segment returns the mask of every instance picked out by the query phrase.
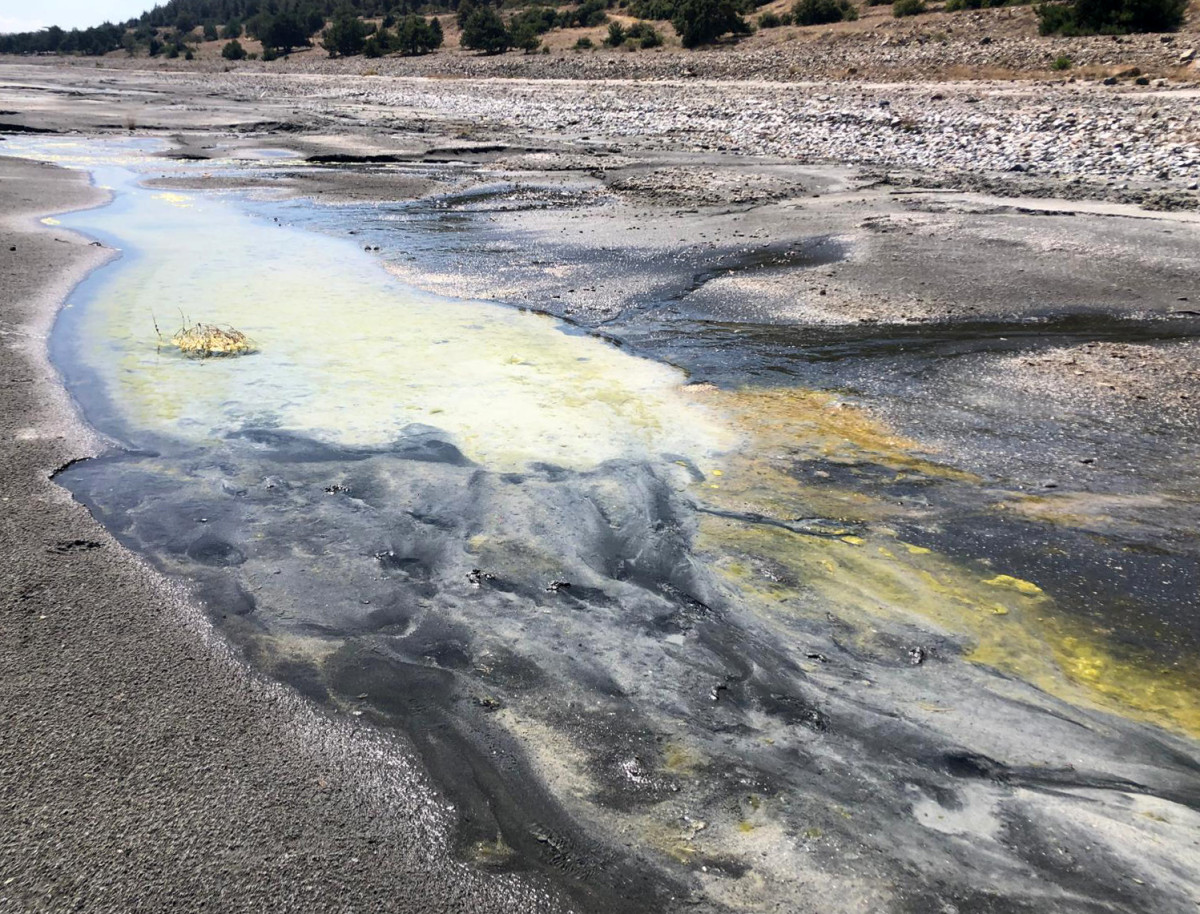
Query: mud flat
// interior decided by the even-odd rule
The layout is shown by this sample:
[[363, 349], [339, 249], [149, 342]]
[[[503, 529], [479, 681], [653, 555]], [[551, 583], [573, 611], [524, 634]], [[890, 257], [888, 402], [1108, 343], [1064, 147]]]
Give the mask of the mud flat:
[[[69, 437], [29, 465], [43, 473], [87, 453], [101, 458], [72, 466], [39, 496], [86, 529], [21, 552], [64, 601], [81, 600], [67, 563], [138, 572], [89, 597], [102, 629], [62, 629], [49, 644], [70, 643], [98, 654], [89, 669], [126, 671], [115, 637], [187, 653], [190, 663], [142, 663], [136, 719], [155, 748], [167, 725], [155, 710], [178, 709], [169, 719], [241, 728], [220, 742], [172, 741], [210, 780], [178, 776], [204, 839], [224, 855], [226, 818], [203, 813], [211, 780], [231, 818], [261, 821], [234, 863], [165, 872], [161, 884], [211, 887], [291, 834], [321, 910], [330, 891], [383, 892], [403, 910], [405, 890], [445, 898], [447, 908], [529, 910], [544, 904], [539, 886], [562, 892], [580, 910], [1191, 911], [1197, 899], [1197, 483], [1177, 468], [1200, 455], [1192, 401], [1198, 232], [1185, 177], [1150, 175], [1139, 193], [1175, 202], [1169, 212], [1111, 200], [1000, 196], [931, 172], [882, 179], [873, 166], [798, 160], [777, 150], [698, 148], [695, 135], [635, 137], [647, 125], [596, 116], [548, 136], [533, 104], [493, 108], [475, 88], [385, 80], [351, 105], [345, 78], [312, 77], [303, 92], [264, 94], [265, 83], [106, 72], [106, 83], [73, 86], [74, 71], [22, 71], [4, 86], [29, 126], [104, 134], [104, 123], [139, 106], [149, 118], [98, 138], [86, 135], [9, 136], [9, 152], [91, 170], [117, 189], [106, 212], [64, 219], [127, 253], [71, 297], [52, 344], [56, 364], [85, 417], [112, 441]], [[223, 312], [211, 317], [257, 321], [263, 355], [226, 367], [165, 361], [153, 354], [142, 315], [160, 292]], [[265, 280], [245, 302], [227, 292], [244, 260], [286, 265], [289, 253], [326, 275], [314, 316], [336, 314], [338, 292], [356, 303], [312, 345], [307, 312], [290, 322]], [[374, 853], [312, 867], [366, 813]], [[169, 240], [190, 227], [211, 251], [212, 277], [193, 277]], [[472, 409], [472, 398], [438, 401], [439, 389], [511, 390], [530, 409]], [[60, 733], [76, 712], [51, 703], [62, 693], [31, 686], [12, 706], [42, 709]], [[14, 863], [31, 899], [68, 878]], [[92, 617], [38, 609], [20, 624], [78, 626]], [[194, 693], [234, 697], [154, 702], [150, 691], [180, 681]], [[60, 840], [19, 796], [11, 803], [42, 841]], [[69, 657], [14, 658], [15, 668], [67, 672]], [[144, 605], [152, 638], [106, 614]], [[197, 85], [213, 95], [173, 112], [167, 95]], [[314, 402], [286, 373], [297, 366], [330, 395]], [[86, 698], [138, 695], [131, 685], [89, 686]], [[105, 114], [90, 116], [71, 93], [105, 97]], [[367, 387], [316, 356], [370, 370]], [[63, 854], [63, 874], [85, 871], [88, 850]], [[136, 876], [115, 877], [113, 892], [134, 892]], [[261, 898], [243, 886], [227, 889], [248, 906]], [[1064, 198], [1077, 182], [1045, 178]]]

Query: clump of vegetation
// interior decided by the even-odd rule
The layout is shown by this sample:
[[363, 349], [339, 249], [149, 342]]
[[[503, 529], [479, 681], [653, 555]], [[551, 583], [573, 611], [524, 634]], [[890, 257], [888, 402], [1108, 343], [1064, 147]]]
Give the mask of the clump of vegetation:
[[647, 49], [658, 47], [663, 44], [663, 37], [649, 22], [637, 21], [627, 30], [626, 41], [627, 46], [636, 47]]
[[725, 34], [741, 35], [750, 33], [750, 25], [742, 16], [736, 3], [731, 0], [680, 0], [676, 6], [671, 22], [686, 49], [712, 43]]
[[893, 4], [893, 16], [897, 18], [920, 15], [926, 12], [927, 8], [924, 0], [896, 0]]
[[768, 29], [780, 27], [784, 24], [782, 18], [774, 12], [768, 11], [758, 17], [757, 24], [760, 29]]
[[624, 27], [618, 22], [611, 22], [609, 26], [607, 34], [603, 41], [604, 45], [610, 47], [619, 47], [625, 42], [626, 34]]
[[607, 0], [586, 0], [573, 10], [563, 10], [558, 15], [558, 28], [586, 28], [595, 27], [606, 22], [608, 18], [606, 11], [607, 5]]
[[297, 13], [288, 11], [274, 16], [268, 16], [264, 22], [262, 13], [258, 18], [259, 22], [255, 25], [256, 35], [262, 43], [264, 50], [263, 59], [268, 59], [268, 52], [271, 60], [279, 56], [288, 56], [294, 48], [311, 46], [310, 36], [316, 31], [324, 27], [324, 17], [319, 12], [311, 14], [303, 19]]
[[[242, 332], [232, 328], [200, 323], [191, 324], [185, 319], [183, 325], [171, 337], [168, 343], [186, 355], [199, 358], [250, 354], [255, 350], [254, 343]], [[162, 338], [160, 333], [160, 345]]]
[[238, 39], [232, 39], [223, 46], [221, 52], [223, 57], [228, 60], [241, 60], [246, 58], [247, 52]]
[[505, 24], [497, 12], [491, 7], [475, 7], [467, 1], [459, 5], [458, 16], [458, 23], [461, 30], [460, 42], [463, 48], [470, 50], [479, 50], [489, 55], [503, 53], [513, 45], [512, 37]]
[[577, 50], [590, 50], [594, 48], [594, 43], [590, 37], [586, 36], [580, 36], [573, 47]]
[[1071, 57], [1065, 55], [1061, 55], [1055, 59], [1051, 65], [1051, 69], [1055, 71], [1064, 71], [1070, 69], [1073, 64]]
[[1067, 3], [1041, 3], [1036, 9], [1039, 20], [1039, 30], [1042, 35], [1059, 34], [1067, 36], [1101, 34], [1125, 34], [1137, 32], [1167, 32], [1177, 30], [1183, 23], [1189, 0], [1073, 0]]
[[353, 10], [343, 6], [336, 14], [331, 25], [326, 29], [321, 43], [331, 57], [356, 55], [362, 52], [367, 36], [366, 27], [364, 23]]
[[848, 0], [798, 0], [792, 11], [792, 21], [798, 25], [813, 25], [826, 24], [841, 21], [853, 21], [859, 17], [857, 7]]

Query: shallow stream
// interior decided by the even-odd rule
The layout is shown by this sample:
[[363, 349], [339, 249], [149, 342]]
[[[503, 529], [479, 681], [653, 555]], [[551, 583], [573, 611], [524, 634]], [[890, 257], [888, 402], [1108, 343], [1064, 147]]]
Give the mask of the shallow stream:
[[[654, 325], [651, 305], [605, 328], [625, 345], [536, 312], [432, 295], [397, 281], [381, 260], [430, 242], [402, 219], [368, 238], [347, 236], [352, 209], [142, 187], [141, 175], [273, 167], [276, 156], [166, 165], [151, 142], [12, 137], [6, 151], [89, 170], [114, 202], [60, 221], [122, 252], [74, 291], [51, 339], [52, 356], [88, 421], [115, 442], [110, 451], [56, 476], [127, 545], [191, 587], [249, 663], [338, 713], [404, 732], [459, 815], [458, 852], [484, 866], [535, 870], [587, 911], [781, 909], [826, 898], [825, 910], [1189, 910], [1197, 894], [1199, 801], [1195, 539], [1135, 523], [1098, 531], [1038, 493], [1011, 491], [879, 422], [862, 401], [904, 392], [873, 369], [886, 361], [896, 379], [1021, 343], [1002, 327], [797, 337], [688, 319]], [[189, 321], [231, 325], [249, 334], [258, 351], [238, 358], [186, 359], [164, 341]], [[1096, 338], [1097, 327], [1062, 325], [1054, 334]], [[959, 401], [963, 429], [981, 413]]]

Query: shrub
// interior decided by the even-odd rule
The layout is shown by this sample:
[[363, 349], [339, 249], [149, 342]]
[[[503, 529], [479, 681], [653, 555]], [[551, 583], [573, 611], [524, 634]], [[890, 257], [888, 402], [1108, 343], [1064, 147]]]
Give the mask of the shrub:
[[462, 25], [461, 45], [466, 49], [483, 51], [486, 55], [504, 53], [512, 45], [512, 39], [504, 23], [495, 10], [489, 7], [481, 7], [473, 10], [465, 19]]
[[227, 39], [235, 39], [241, 37], [243, 30], [241, 21], [236, 17], [229, 20], [223, 29], [223, 36]]
[[594, 44], [591, 38], [587, 36], [580, 36], [573, 47], [577, 50], [594, 49]]
[[1187, 7], [1187, 0], [1074, 0], [1066, 4], [1041, 3], [1036, 9], [1041, 34], [1083, 35], [1092, 34], [1126, 34], [1132, 32], [1156, 32], [1175, 31], [1182, 25]]
[[1072, 66], [1073, 62], [1069, 56], [1061, 55], [1055, 59], [1051, 65], [1051, 69], [1057, 71], [1064, 71], [1068, 69]]
[[649, 22], [638, 21], [627, 30], [627, 40], [644, 49], [658, 47], [663, 44], [663, 37]]
[[671, 21], [685, 48], [692, 48], [715, 41], [725, 33], [745, 34], [750, 31], [749, 25], [743, 18], [732, 0], [680, 0]]
[[237, 39], [233, 39], [225, 44], [222, 49], [222, 56], [228, 60], [241, 60], [246, 58], [247, 53], [242, 45]]
[[893, 16], [899, 18], [919, 15], [926, 12], [926, 6], [924, 0], [896, 0], [893, 4]]
[[793, 8], [792, 17], [795, 24], [804, 26], [830, 23], [858, 18], [857, 8], [848, 0], [799, 0]]
[[607, 34], [603, 41], [604, 45], [610, 47], [619, 47], [625, 42], [626, 34], [624, 27], [619, 22], [611, 22], [609, 26]]
[[760, 29], [767, 29], [779, 27], [783, 24], [779, 15], [769, 11], [759, 16], [757, 23]]
[[219, 38], [217, 26], [213, 21], [206, 21], [203, 25], [203, 36], [205, 41], [215, 41]]

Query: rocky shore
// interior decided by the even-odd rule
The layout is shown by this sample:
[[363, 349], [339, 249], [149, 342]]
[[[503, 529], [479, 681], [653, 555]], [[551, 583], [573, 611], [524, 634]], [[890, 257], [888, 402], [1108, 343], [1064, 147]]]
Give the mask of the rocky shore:
[[[1200, 114], [1193, 89], [1180, 87], [1103, 86], [1093, 82], [973, 82], [886, 84], [843, 83], [786, 85], [775, 83], [591, 81], [519, 79], [490, 80], [484, 92], [474, 81], [362, 75], [362, 61], [338, 62], [297, 59], [286, 73], [251, 67], [224, 72], [201, 69], [159, 71], [124, 62], [117, 69], [80, 68], [73, 91], [109, 101], [108, 106], [54, 115], [61, 129], [118, 131], [132, 122], [141, 130], [168, 129], [188, 100], [228, 104], [227, 128], [245, 132], [430, 131], [454, 134], [463, 142], [515, 141], [548, 148], [575, 140], [610, 157], [627, 147], [779, 157], [794, 162], [861, 166], [894, 184], [984, 191], [992, 193], [1143, 204], [1158, 209], [1192, 210], [1200, 200]], [[147, 92], [139, 104], [110, 104], [117, 85]], [[32, 80], [52, 71], [22, 63], [4, 72]], [[15, 111], [0, 121], [22, 128], [41, 114], [23, 118]]]

